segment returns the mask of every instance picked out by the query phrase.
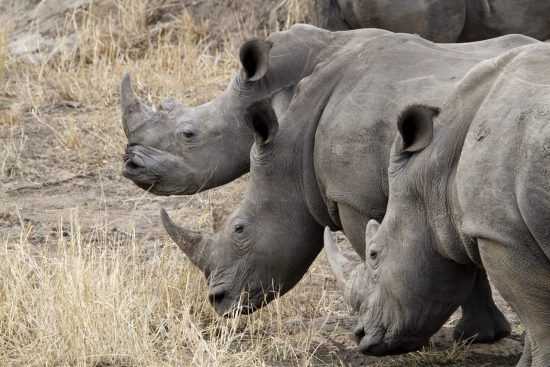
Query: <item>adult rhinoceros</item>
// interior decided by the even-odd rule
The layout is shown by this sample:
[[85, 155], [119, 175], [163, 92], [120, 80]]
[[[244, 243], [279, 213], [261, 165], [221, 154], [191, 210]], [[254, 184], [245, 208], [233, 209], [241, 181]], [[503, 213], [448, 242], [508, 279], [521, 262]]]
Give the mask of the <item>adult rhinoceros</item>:
[[[280, 127], [275, 113], [267, 103], [254, 104], [249, 108], [247, 121], [254, 131], [255, 143], [250, 154], [251, 168], [250, 181], [243, 201], [218, 232], [212, 235], [204, 235], [176, 226], [163, 210], [162, 217], [165, 228], [177, 244], [204, 273], [209, 282], [209, 300], [219, 314], [224, 314], [238, 302], [243, 291], [248, 292], [244, 299], [245, 312], [253, 311], [273, 298], [275, 291], [286, 292], [298, 282], [322, 248], [323, 227], [327, 225], [334, 229], [343, 229], [357, 252], [364, 257], [364, 236], [366, 223], [373, 218], [381, 219], [385, 215], [388, 194], [387, 171], [389, 152], [395, 133], [394, 121], [402, 109], [415, 100], [436, 105], [443, 102], [455, 83], [472, 67], [480, 61], [500, 54], [512, 48], [537, 41], [527, 37], [514, 35], [471, 44], [435, 44], [413, 35], [388, 33], [333, 55], [330, 60], [317, 66], [311, 75], [301, 82]], [[457, 337], [478, 335], [478, 342], [506, 336], [510, 331], [508, 324], [493, 302], [485, 273], [480, 270], [476, 286], [464, 304], [463, 317], [456, 330]]]
[[397, 32], [414, 33], [436, 42], [467, 42], [481, 40], [513, 33], [524, 34], [542, 40], [550, 39], [550, 1], [546, 0], [310, 0], [310, 12], [314, 25], [331, 30], [343, 30], [375, 27]]
[[299, 81], [311, 73], [317, 64], [328, 59], [337, 51], [389, 32], [381, 30], [369, 29], [345, 32], [331, 32], [308, 25], [295, 25], [289, 31], [273, 33], [267, 40], [256, 39], [245, 42], [240, 50], [241, 71], [233, 78], [227, 88], [214, 100], [196, 107], [186, 107], [170, 96], [164, 100], [158, 111], [154, 111], [141, 103], [132, 89], [129, 75], [124, 77], [121, 86], [121, 99], [124, 130], [128, 139], [128, 144], [124, 157], [123, 175], [140, 187], [158, 195], [192, 194], [225, 184], [249, 171], [249, 155], [253, 140], [252, 132], [244, 122], [244, 112], [254, 101], [268, 101], [278, 114], [286, 109]]
[[550, 45], [540, 44], [521, 47], [497, 58], [480, 63], [463, 78], [439, 112], [436, 107], [412, 106], [403, 113], [397, 124], [399, 132], [392, 149], [389, 170], [389, 200], [387, 213], [381, 225], [371, 219], [366, 230], [367, 261], [354, 267], [338, 251], [327, 233], [325, 247], [337, 274], [345, 276], [352, 306], [362, 314], [355, 332], [361, 352], [378, 355], [416, 350], [441, 326], [452, 312], [469, 296], [479, 268], [485, 269], [502, 295], [516, 311], [526, 329], [524, 353], [517, 366], [550, 366], [550, 72]]

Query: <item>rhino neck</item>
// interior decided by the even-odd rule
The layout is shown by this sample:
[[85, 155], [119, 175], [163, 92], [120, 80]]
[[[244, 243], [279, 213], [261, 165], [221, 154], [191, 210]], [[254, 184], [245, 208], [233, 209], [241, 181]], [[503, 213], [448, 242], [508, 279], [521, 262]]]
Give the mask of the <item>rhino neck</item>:
[[330, 61], [333, 56], [341, 50], [392, 32], [375, 29], [367, 29], [345, 32], [332, 32], [309, 25], [297, 24], [287, 31], [273, 33], [267, 39], [273, 44], [269, 54], [268, 68], [265, 76], [256, 82], [252, 83], [245, 81], [242, 74], [238, 73], [231, 83], [228, 89], [239, 101], [256, 101], [269, 98], [282, 91], [295, 88], [301, 80], [310, 75], [318, 65], [326, 61]]
[[253, 142], [253, 134], [251, 130], [244, 121], [245, 108], [237, 104], [234, 93], [226, 90], [214, 100], [198, 107], [211, 111], [210, 124], [204, 128], [208, 130], [208, 134], [218, 139], [214, 149], [217, 151], [209, 157], [209, 169], [205, 171], [203, 179], [204, 183], [199, 190], [202, 191], [221, 186], [232, 181], [249, 172], [250, 168], [250, 152]]
[[467, 73], [456, 87], [444, 106], [435, 126], [435, 138], [431, 144], [428, 168], [424, 174], [427, 181], [436, 172], [436, 177], [440, 177], [443, 182], [429, 187], [439, 187], [430, 193], [427, 186], [423, 192], [424, 197], [429, 198], [430, 202], [441, 202], [437, 210], [433, 211], [432, 230], [436, 236], [437, 248], [442, 255], [461, 263], [472, 262], [481, 266], [476, 240], [462, 231], [463, 211], [460, 205], [457, 182], [457, 170], [467, 135], [471, 129], [471, 125], [503, 69], [520, 53], [522, 48], [511, 51], [497, 58], [483, 61]]
[[296, 121], [296, 126], [292, 128], [295, 148], [299, 150], [295, 152], [296, 163], [301, 172], [300, 179], [301, 192], [310, 214], [321, 227], [329, 226], [333, 231], [341, 227], [332, 220], [315, 171], [314, 162], [315, 139], [318, 126], [337, 81], [329, 72], [319, 72], [316, 77], [305, 80], [299, 87], [288, 114], [292, 121]]

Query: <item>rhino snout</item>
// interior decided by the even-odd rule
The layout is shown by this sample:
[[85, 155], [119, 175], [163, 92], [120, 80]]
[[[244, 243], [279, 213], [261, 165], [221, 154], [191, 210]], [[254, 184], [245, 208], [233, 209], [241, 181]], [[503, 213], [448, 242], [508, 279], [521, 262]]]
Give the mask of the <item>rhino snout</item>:
[[383, 344], [385, 332], [384, 330], [380, 329], [366, 333], [363, 325], [359, 325], [355, 330], [354, 334], [357, 342], [359, 351], [363, 354], [370, 355], [383, 355], [385, 349]]
[[127, 158], [124, 162], [122, 173], [123, 176], [127, 178], [131, 179], [135, 177], [141, 173], [143, 169], [143, 166], [142, 166], [132, 158]]
[[358, 325], [354, 332], [359, 351], [363, 354], [376, 356], [393, 355], [407, 353], [421, 349], [426, 343], [429, 338], [425, 338], [421, 336], [401, 335], [387, 335], [385, 328], [378, 328], [366, 331], [362, 325]]
[[226, 291], [223, 289], [217, 288], [219, 289], [213, 289], [209, 291], [208, 295], [208, 299], [213, 308], [217, 310], [217, 305], [219, 305], [223, 303], [226, 298]]
[[360, 325], [356, 327], [354, 331], [354, 337], [357, 344], [360, 344], [362, 340], [365, 335], [364, 328], [362, 325]]

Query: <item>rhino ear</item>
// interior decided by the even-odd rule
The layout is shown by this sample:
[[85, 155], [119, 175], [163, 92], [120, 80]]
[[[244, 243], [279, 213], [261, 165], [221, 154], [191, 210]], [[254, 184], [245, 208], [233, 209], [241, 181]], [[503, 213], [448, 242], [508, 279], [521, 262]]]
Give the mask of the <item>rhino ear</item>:
[[248, 107], [245, 114], [245, 121], [250, 128], [254, 131], [255, 139], [256, 144], [260, 146], [265, 145], [272, 141], [275, 137], [277, 133], [279, 124], [275, 112], [269, 103], [265, 101], [255, 103]]
[[437, 116], [440, 110], [438, 108], [421, 105], [412, 105], [403, 112], [398, 120], [397, 125], [399, 133], [402, 139], [402, 151], [410, 152], [411, 153], [420, 151], [429, 145], [433, 137], [433, 118]]
[[256, 81], [262, 78], [266, 74], [268, 66], [269, 54], [272, 44], [271, 42], [258, 38], [254, 38], [247, 41], [241, 46], [239, 54], [240, 61], [244, 71], [246, 81]]
[[212, 228], [214, 232], [216, 232], [220, 231], [223, 226], [225, 222], [225, 220], [228, 214], [226, 211], [220, 208], [214, 208], [212, 211]]
[[179, 105], [183, 106], [183, 104], [179, 103], [175, 98], [171, 96], [166, 96], [163, 100], [159, 106], [159, 110], [166, 111], [172, 111]]

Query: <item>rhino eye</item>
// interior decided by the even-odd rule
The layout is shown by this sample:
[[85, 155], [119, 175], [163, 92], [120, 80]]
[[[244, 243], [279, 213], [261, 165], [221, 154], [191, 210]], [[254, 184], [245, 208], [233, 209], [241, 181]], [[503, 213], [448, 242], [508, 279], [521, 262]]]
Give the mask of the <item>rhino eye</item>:
[[376, 260], [378, 256], [378, 251], [374, 250], [370, 250], [369, 255], [370, 259], [372, 260]]
[[187, 138], [191, 138], [194, 137], [195, 133], [189, 129], [185, 129], [182, 131], [182, 135]]
[[196, 135], [196, 127], [190, 124], [185, 124], [179, 128], [179, 130], [177, 133], [177, 135], [183, 138], [188, 139], [194, 138]]
[[237, 224], [235, 224], [234, 228], [234, 232], [239, 234], [243, 232], [244, 230], [244, 225], [239, 223]]
[[368, 262], [370, 266], [374, 269], [376, 269], [380, 263], [382, 258], [383, 249], [379, 247], [375, 242], [371, 243], [370, 248], [368, 251], [368, 256], [369, 260]]

